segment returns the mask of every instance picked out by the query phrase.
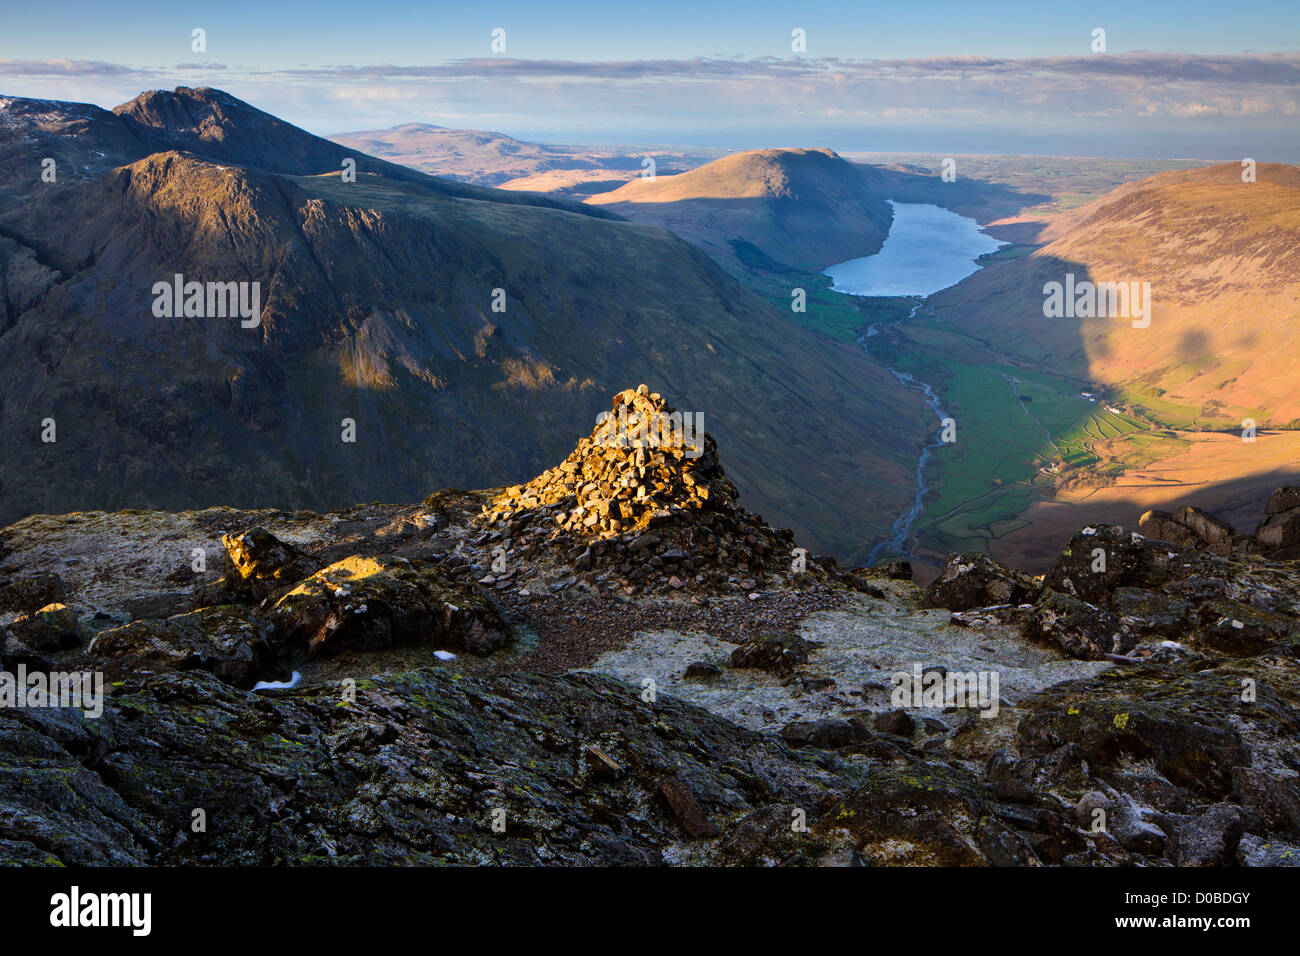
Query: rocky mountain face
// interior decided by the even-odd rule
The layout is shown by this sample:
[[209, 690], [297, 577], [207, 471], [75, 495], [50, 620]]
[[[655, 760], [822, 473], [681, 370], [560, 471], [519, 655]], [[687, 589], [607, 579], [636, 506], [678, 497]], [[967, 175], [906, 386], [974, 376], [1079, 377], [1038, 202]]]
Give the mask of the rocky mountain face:
[[[337, 507], [362, 499], [414, 500], [436, 486], [476, 487], [535, 475], [590, 428], [607, 395], [629, 379], [662, 381], [732, 449], [732, 466], [754, 504], [797, 530], [817, 549], [848, 553], [902, 506], [924, 416], [919, 401], [861, 352], [802, 331], [686, 242], [601, 209], [550, 197], [441, 180], [322, 140], [214, 89], [146, 93], [111, 112], [89, 105], [0, 98], [0, 357], [9, 373], [0, 389], [0, 426], [12, 439], [0, 468], [0, 519], [90, 508]], [[238, 293], [253, 319], [226, 303], [227, 284]]]
[[[646, 443], [640, 419], [674, 412], [663, 397], [643, 387], [618, 393], [610, 416], [559, 465], [521, 486], [433, 493], [420, 505], [364, 505], [333, 513], [232, 510], [34, 515], [0, 531], [0, 615], [4, 674], [103, 673], [107, 697], [96, 717], [79, 709], [0, 705], [0, 863], [331, 864], [1157, 865], [1296, 865], [1300, 847], [1300, 566], [1265, 533], [1223, 549], [1210, 515], [1171, 516], [1194, 537], [1171, 542], [1112, 525], [1083, 528], [1044, 577], [1025, 576], [981, 555], [952, 555], [932, 586], [917, 588], [905, 563], [845, 570], [829, 557], [767, 558], [797, 539], [740, 508], [709, 433], [678, 445]], [[1295, 488], [1284, 488], [1269, 507], [1290, 528]]]
[[662, 226], [699, 245], [733, 271], [738, 265], [732, 241], [741, 239], [778, 264], [814, 272], [837, 262], [878, 252], [893, 220], [883, 180], [869, 167], [855, 166], [828, 149], [771, 149], [745, 152], [727, 156], [681, 174], [636, 180], [618, 189], [588, 198], [587, 204], [616, 211], [636, 221]]

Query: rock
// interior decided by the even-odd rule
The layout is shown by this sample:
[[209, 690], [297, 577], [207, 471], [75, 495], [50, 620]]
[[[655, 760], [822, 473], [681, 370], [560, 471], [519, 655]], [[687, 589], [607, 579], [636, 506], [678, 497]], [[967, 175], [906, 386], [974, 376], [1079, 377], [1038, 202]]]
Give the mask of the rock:
[[1172, 783], [1212, 798], [1221, 798], [1231, 791], [1234, 768], [1250, 764], [1250, 751], [1239, 732], [1225, 718], [1183, 710], [1173, 701], [1122, 699], [1089, 699], [1087, 688], [1094, 684], [1088, 680], [1054, 688], [1027, 706], [1042, 708], [1023, 717], [1016, 731], [1022, 755], [1053, 753], [1067, 746], [1094, 769], [1109, 772], [1139, 761], [1152, 761], [1155, 769]]
[[346, 648], [371, 649], [397, 644], [423, 643], [435, 647], [463, 649], [482, 656], [500, 647], [507, 641], [507, 626], [488, 599], [451, 581], [437, 566], [394, 556], [353, 557], [338, 561], [302, 581], [277, 601], [267, 616], [283, 641], [304, 643], [311, 655], [334, 653]]
[[1110, 609], [1119, 619], [1122, 625], [1126, 625], [1134, 632], [1142, 636], [1157, 635], [1173, 639], [1183, 639], [1191, 628], [1193, 607], [1191, 603], [1174, 595], [1140, 588], [1122, 587], [1115, 590], [1111, 598]]
[[693, 791], [674, 774], [661, 778], [659, 791], [667, 801], [683, 831], [690, 837], [696, 839], [705, 839], [717, 836], [719, 831], [715, 825], [709, 820], [700, 807]]
[[76, 647], [83, 641], [83, 635], [76, 612], [62, 603], [51, 603], [29, 614], [22, 614], [8, 625], [12, 637], [21, 644], [39, 651]]
[[1073, 537], [1044, 578], [1043, 588], [1071, 596], [1098, 606], [1105, 606], [1115, 589], [1126, 586], [1156, 590], [1169, 579], [1168, 564], [1177, 552], [1171, 552], [1167, 543], [1151, 540], [1142, 535], [1114, 525], [1101, 525], [1084, 529]]
[[1188, 506], [1177, 509], [1173, 515], [1173, 520], [1190, 529], [1199, 541], [1207, 545], [1221, 544], [1231, 539], [1237, 533], [1232, 526], [1200, 508]]
[[281, 540], [263, 528], [255, 527], [236, 534], [222, 534], [222, 542], [233, 566], [233, 586], [247, 588], [255, 601], [261, 601], [272, 595], [278, 595], [318, 570], [320, 564], [293, 546]]
[[913, 568], [909, 560], [897, 560], [874, 566], [870, 569], [871, 573], [893, 580], [902, 580], [909, 581], [913, 580]]
[[1199, 815], [1187, 818], [1173, 829], [1166, 853], [1168, 859], [1177, 866], [1228, 866], [1234, 862], [1239, 842], [1242, 836], [1244, 815], [1242, 807], [1220, 802]]
[[[200, 865], [471, 865], [489, 858], [505, 865], [662, 865], [684, 835], [716, 833], [710, 815], [731, 829], [760, 809], [808, 807], [810, 827], [821, 794], [847, 791], [847, 781], [768, 735], [747, 730], [701, 709], [661, 695], [650, 720], [636, 688], [595, 674], [552, 677], [522, 673], [492, 676], [429, 666], [360, 682], [355, 702], [342, 707], [336, 682], [260, 697], [224, 684], [204, 671], [167, 673], [107, 698], [102, 717], [91, 721], [59, 710], [0, 710], [0, 863]], [[592, 745], [620, 766], [623, 774], [593, 770], [574, 786], [575, 752], [593, 762]], [[843, 849], [846, 842], [788, 833], [813, 858]], [[691, 849], [705, 865], [725, 862], [717, 841], [703, 839]], [[207, 833], [190, 832], [190, 808], [208, 808]], [[508, 829], [498, 834], [488, 825], [492, 808], [504, 810]], [[675, 782], [660, 786], [666, 767], [676, 768]]]
[[1197, 536], [1190, 528], [1175, 519], [1172, 513], [1161, 510], [1148, 510], [1139, 517], [1139, 529], [1143, 535], [1151, 539], [1168, 542], [1179, 547], [1191, 548], [1198, 544]]
[[826, 749], [835, 749], [856, 743], [869, 737], [868, 733], [859, 721], [842, 719], [824, 719], [815, 721], [790, 723], [781, 730], [781, 737], [793, 747], [811, 746]]
[[1057, 646], [1073, 657], [1095, 660], [1105, 659], [1109, 654], [1124, 654], [1137, 645], [1137, 639], [1119, 619], [1104, 609], [1065, 594], [1045, 590], [1033, 607], [1022, 631], [1028, 639]]
[[55, 572], [32, 571], [0, 576], [0, 611], [16, 611], [22, 613], [31, 613], [48, 605], [62, 602], [65, 597], [65, 588], [63, 579]]
[[1287, 485], [1279, 488], [1272, 492], [1267, 500], [1265, 510], [1267, 515], [1281, 514], [1296, 508], [1300, 508], [1300, 486]]
[[704, 680], [708, 680], [721, 676], [721, 669], [714, 665], [704, 662], [691, 662], [686, 668], [684, 675], [685, 679]]
[[124, 600], [121, 605], [133, 620], [159, 620], [192, 610], [194, 599], [192, 595], [186, 592], [162, 592]]
[[939, 575], [925, 591], [923, 606], [944, 608], [959, 611], [995, 605], [1018, 604], [1031, 600], [1037, 591], [1037, 585], [1030, 576], [1009, 568], [980, 553], [950, 554]]
[[1300, 837], [1300, 787], [1295, 775], [1284, 781], [1278, 774], [1244, 767], [1238, 767], [1233, 769], [1233, 795], [1240, 804], [1258, 811], [1265, 827], [1271, 832]]
[[1195, 634], [1198, 647], [1237, 657], [1254, 656], [1272, 644], [1293, 639], [1298, 630], [1296, 621], [1284, 615], [1226, 601], [1208, 601], [1200, 606]]
[[1244, 867], [1265, 867], [1300, 866], [1300, 845], [1270, 841], [1249, 833], [1243, 835], [1238, 845], [1236, 856], [1237, 863]]
[[914, 734], [916, 727], [915, 720], [905, 710], [897, 709], [892, 711], [876, 714], [873, 720], [873, 726], [879, 732], [910, 739]]
[[1278, 554], [1285, 553], [1289, 557], [1296, 557], [1295, 551], [1300, 542], [1300, 507], [1293, 507], [1285, 511], [1268, 514], [1255, 530], [1254, 539], [1257, 546], [1265, 554]]
[[731, 666], [735, 668], [752, 668], [770, 671], [778, 676], [789, 677], [796, 667], [807, 662], [809, 651], [815, 645], [800, 638], [776, 635], [749, 642], [738, 647], [733, 651], [730, 660]]
[[160, 621], [154, 620], [136, 620], [122, 626], [106, 630], [97, 635], [85, 654], [115, 680], [134, 680], [145, 674], [198, 669], [208, 671], [224, 682], [244, 688], [250, 687], [273, 657], [269, 644], [270, 626], [243, 606], [227, 605], [204, 608]]
[[988, 839], [981, 839], [980, 822], [989, 816], [991, 808], [978, 783], [968, 773], [935, 764], [918, 763], [904, 767], [883, 767], [870, 774], [866, 783], [849, 793], [841, 803], [822, 816], [813, 828], [814, 834], [826, 839], [839, 830], [847, 832], [868, 865], [939, 866], [972, 866], [988, 862], [981, 848], [988, 845]]

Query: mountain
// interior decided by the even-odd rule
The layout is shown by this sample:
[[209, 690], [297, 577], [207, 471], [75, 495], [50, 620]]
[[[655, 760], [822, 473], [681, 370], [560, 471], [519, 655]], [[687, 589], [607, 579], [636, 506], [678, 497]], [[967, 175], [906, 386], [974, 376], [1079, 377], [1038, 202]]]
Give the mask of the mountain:
[[834, 263], [879, 252], [893, 217], [873, 170], [851, 164], [828, 149], [768, 149], [733, 154], [682, 174], [635, 180], [616, 190], [586, 199], [588, 205], [610, 209], [636, 221], [662, 226], [700, 246], [733, 270], [739, 265], [733, 240], [742, 240], [781, 265], [814, 272]]
[[[1300, 375], [1300, 167], [1260, 163], [1255, 182], [1243, 182], [1240, 164], [1228, 163], [1190, 170], [1161, 173], [1121, 187], [1055, 220], [1040, 237], [1046, 243], [1025, 258], [994, 263], [930, 300], [941, 321], [993, 343], [1008, 355], [1096, 383], [1158, 421], [1204, 428], [1240, 428], [1243, 417], [1276, 427], [1300, 417], [1300, 394], [1294, 386]], [[1076, 281], [1151, 283], [1150, 327], [1137, 327], [1126, 318], [1045, 317], [1044, 285], [1065, 282], [1067, 273]]]
[[382, 130], [343, 132], [330, 138], [335, 142], [433, 175], [485, 185], [544, 191], [566, 188], [573, 183], [604, 182], [606, 189], [640, 174], [644, 157], [653, 156], [661, 168], [670, 171], [687, 168], [705, 160], [696, 152], [652, 148], [630, 153], [626, 149], [595, 146], [559, 146], [523, 141], [500, 132], [449, 128], [423, 123], [409, 123]]
[[[672, 392], [734, 449], [732, 473], [750, 505], [797, 529], [811, 548], [847, 552], [873, 536], [903, 504], [924, 419], [919, 402], [857, 348], [821, 341], [738, 284], [695, 247], [661, 231], [567, 200], [450, 182], [358, 153], [302, 131], [216, 89], [147, 93], [110, 113], [89, 105], [0, 98], [0, 298], [4, 307], [0, 425], [11, 438], [0, 471], [1, 521], [37, 511], [265, 504], [318, 509], [375, 497], [410, 501], [439, 486], [473, 487], [533, 474], [592, 423], [614, 381], [640, 380]], [[237, 318], [163, 318], [157, 298], [178, 276], [202, 283], [259, 285], [260, 321], [247, 327]], [[57, 182], [40, 181], [45, 157], [56, 160]], [[339, 175], [347, 159], [356, 160], [356, 182]]]

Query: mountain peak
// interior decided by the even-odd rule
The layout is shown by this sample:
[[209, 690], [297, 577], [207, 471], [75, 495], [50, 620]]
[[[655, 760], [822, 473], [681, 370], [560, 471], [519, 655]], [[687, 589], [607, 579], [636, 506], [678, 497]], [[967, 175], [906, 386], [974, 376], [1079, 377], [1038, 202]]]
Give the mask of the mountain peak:
[[143, 92], [134, 99], [113, 109], [115, 114], [144, 139], [163, 144], [164, 148], [190, 151], [213, 161], [266, 168], [293, 175], [308, 175], [337, 171], [343, 158], [349, 154], [343, 147], [289, 124], [224, 91], [208, 87], [195, 88], [179, 87], [172, 91], [156, 90]]

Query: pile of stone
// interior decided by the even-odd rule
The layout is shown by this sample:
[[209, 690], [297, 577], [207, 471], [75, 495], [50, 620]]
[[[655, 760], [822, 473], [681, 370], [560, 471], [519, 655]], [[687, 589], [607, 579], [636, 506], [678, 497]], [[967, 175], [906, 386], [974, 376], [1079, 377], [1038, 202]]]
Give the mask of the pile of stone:
[[576, 570], [630, 593], [720, 587], [753, 591], [778, 579], [822, 578], [828, 573], [796, 548], [791, 531], [771, 528], [739, 506], [737, 490], [720, 466], [715, 440], [703, 432], [698, 415], [680, 413], [645, 385], [615, 395], [612, 409], [563, 462], [524, 485], [508, 487], [482, 513], [483, 543], [505, 547], [512, 557], [550, 553]]

